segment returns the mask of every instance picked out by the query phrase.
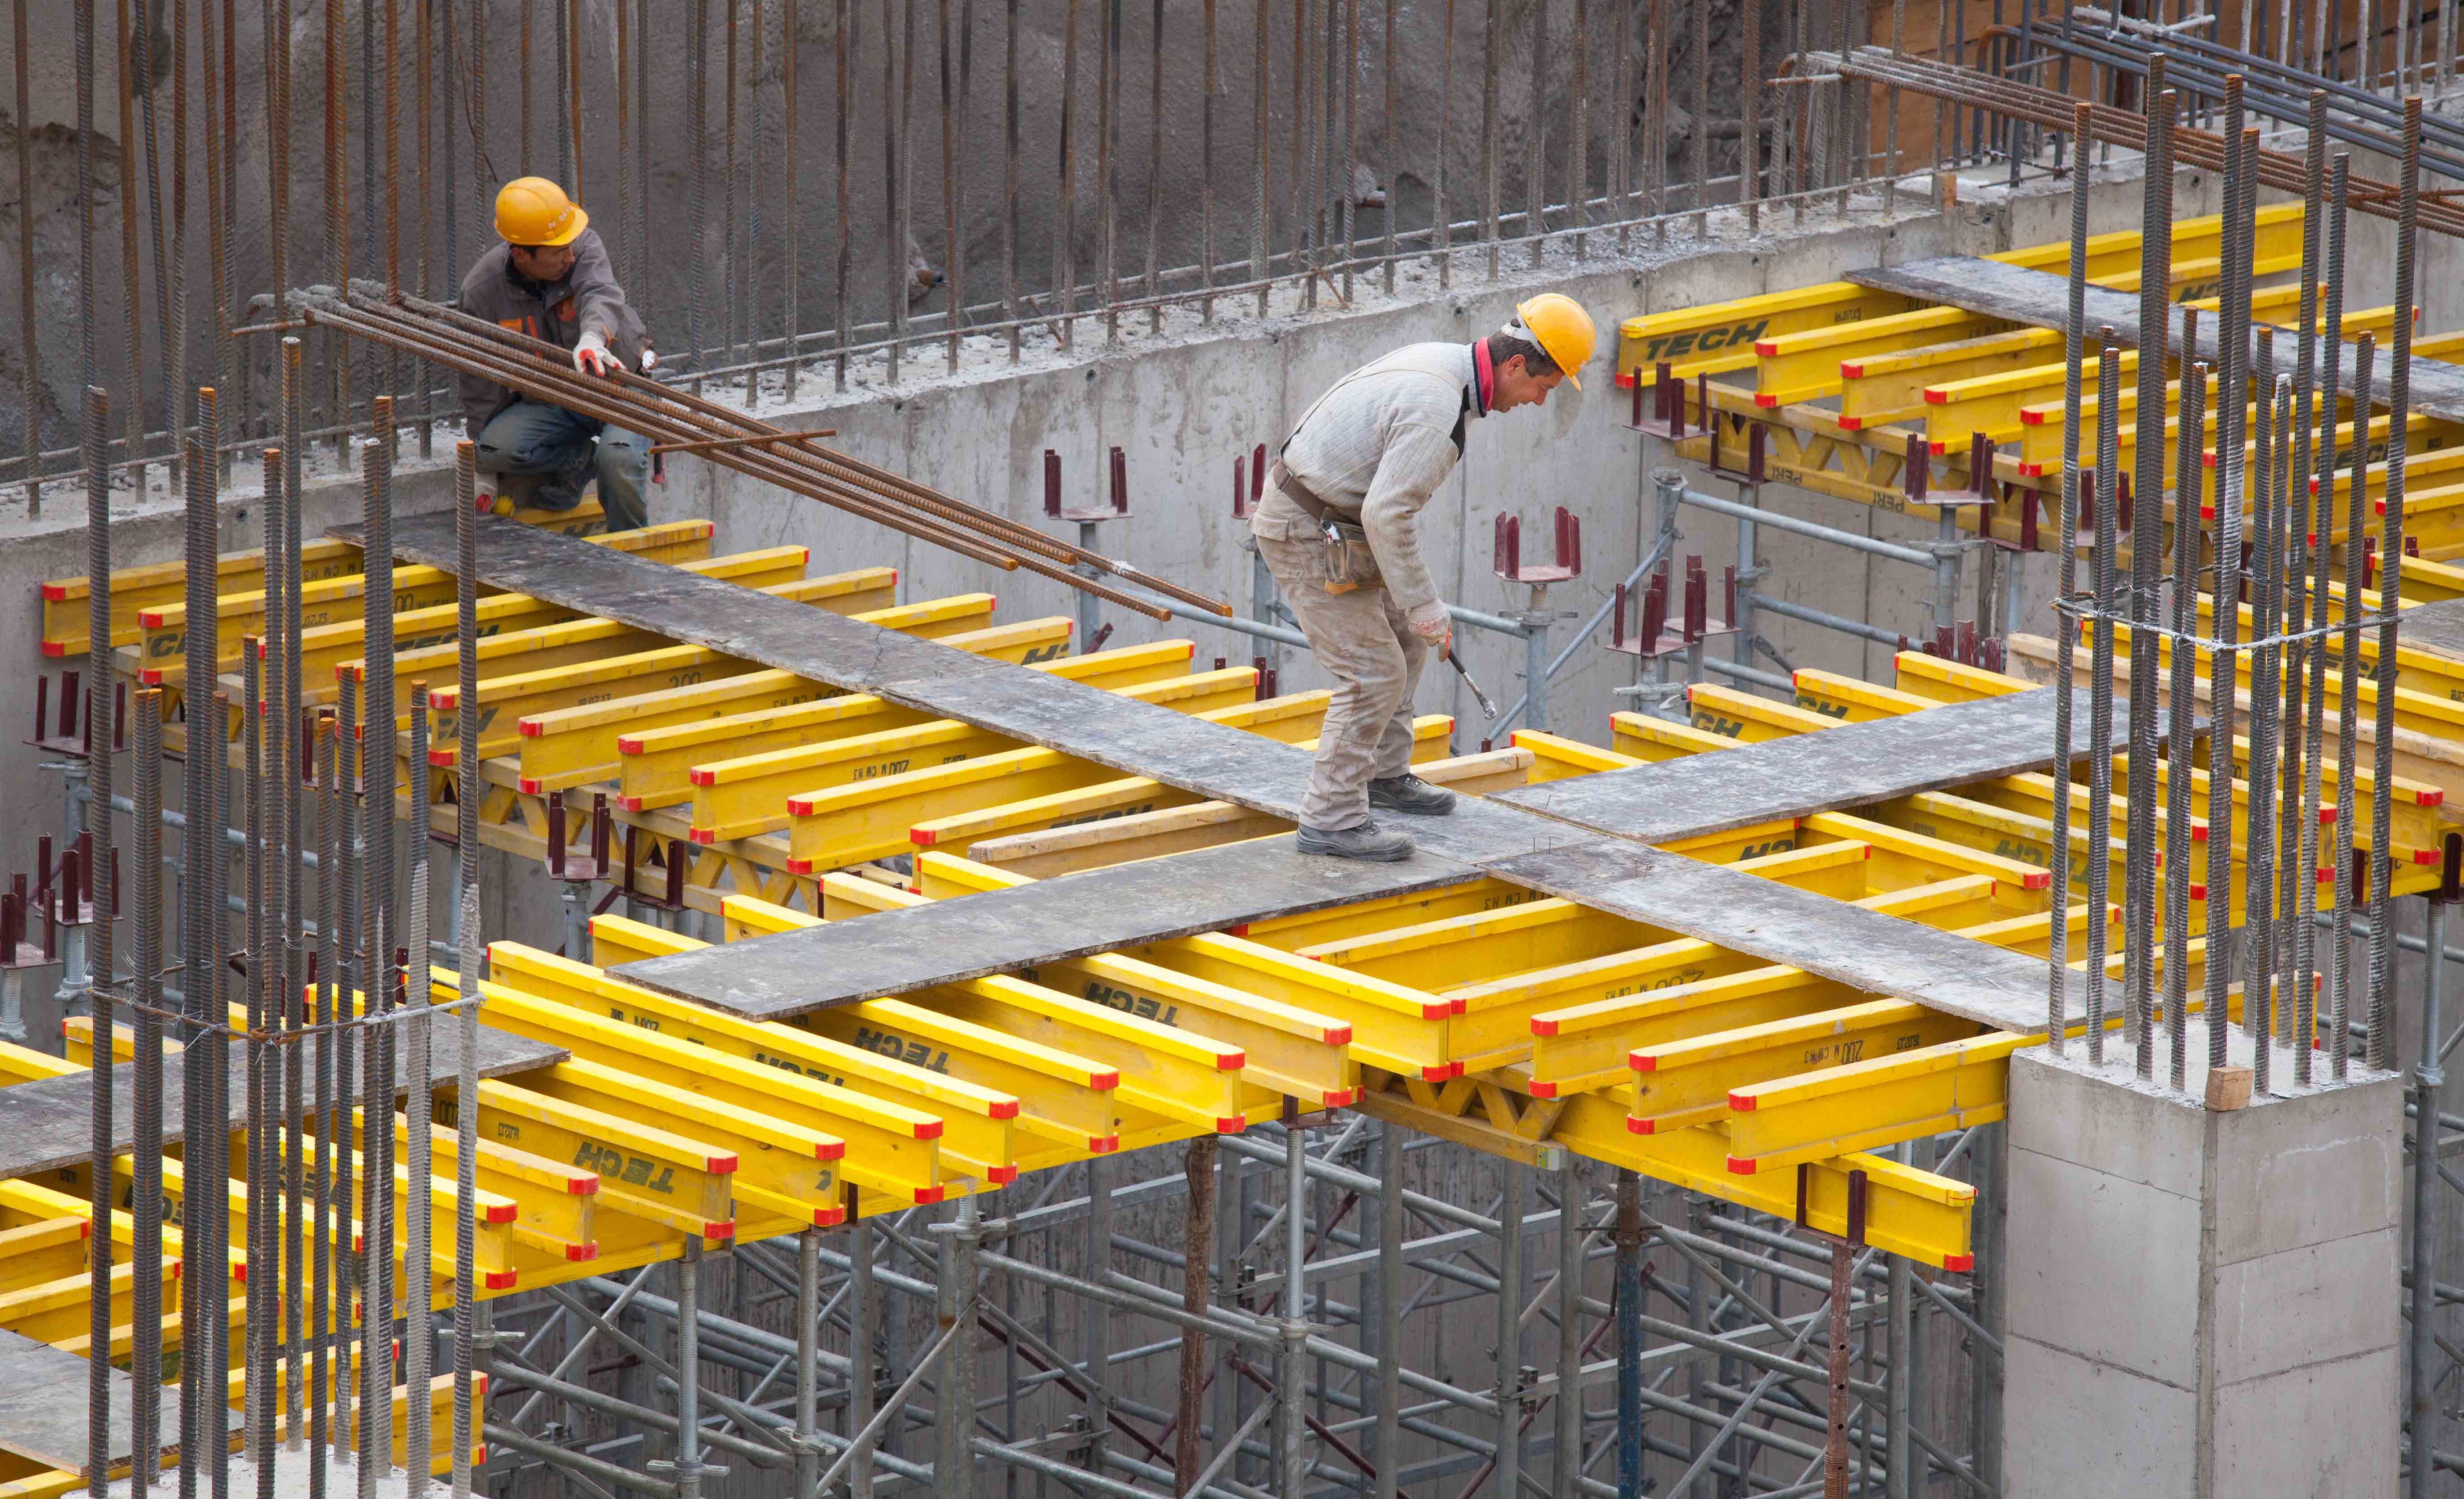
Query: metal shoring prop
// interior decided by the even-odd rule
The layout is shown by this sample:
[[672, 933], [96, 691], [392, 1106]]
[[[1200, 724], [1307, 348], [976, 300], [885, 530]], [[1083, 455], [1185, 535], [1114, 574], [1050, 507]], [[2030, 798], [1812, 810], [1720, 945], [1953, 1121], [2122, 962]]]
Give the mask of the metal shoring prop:
[[[2414, 306], [2419, 190], [2421, 100], [2416, 95], [2404, 98], [2403, 155], [2398, 186], [2400, 201], [2396, 239], [2394, 302], [2398, 310], [2391, 340], [2389, 378], [2389, 428], [2380, 546], [2380, 597], [2375, 690], [2370, 886], [2370, 975], [2368, 1059], [2373, 1068], [2387, 1069], [2392, 1063], [2390, 1026], [2393, 969], [2390, 833], [2395, 697], [2407, 458], [2411, 323], [2409, 310]], [[2363, 489], [2363, 471], [2357, 467], [2354, 489]]]
[[[2149, 1036], [2155, 935], [2154, 843], [2157, 781], [2155, 776], [2158, 653], [2146, 631], [2159, 618], [2162, 554], [2164, 550], [2165, 447], [2162, 437], [2170, 330], [2170, 228], [2173, 198], [2169, 145], [2175, 97], [2162, 88], [2162, 54], [2150, 62], [2147, 91], [2133, 482], [2137, 503], [2132, 513], [2128, 731], [2129, 772], [2125, 784], [2124, 956], [2125, 1038], [2134, 1049], [2137, 1075], [2149, 1077], [2154, 1060]], [[2118, 404], [2120, 392], [2100, 384], [2100, 406]]]
[[132, 1489], [149, 1490], [160, 1478], [163, 1339], [162, 1289], [164, 1001], [162, 808], [163, 793], [162, 692], [146, 687], [134, 694], [136, 765], [132, 781], [136, 931], [132, 959], [135, 1055], [135, 1104], [132, 1152], [132, 1319], [131, 1380]]
[[[112, 851], [112, 661], [109, 598], [109, 404], [106, 391], [90, 384], [84, 390], [81, 436], [86, 469], [89, 612], [88, 766], [93, 810], [87, 818], [97, 890], [89, 937], [90, 1008], [99, 1056], [107, 1059], [114, 1028], [112, 922], [120, 898]], [[90, 1348], [110, 1347], [114, 1198], [114, 1087], [112, 1068], [106, 1060], [91, 1069], [90, 1227], [88, 1249]], [[88, 1469], [96, 1499], [103, 1499], [111, 1459], [109, 1359], [89, 1358]], [[22, 2], [16, 8], [21, 175], [26, 157], [26, 11]], [[36, 502], [32, 461], [35, 405], [26, 405], [30, 519]], [[33, 216], [31, 197], [21, 199], [20, 217], [30, 226]], [[34, 381], [30, 351], [27, 380]], [[79, 87], [90, 91], [91, 83], [81, 76]]]
[[[2223, 288], [2218, 310], [2216, 408], [2221, 468], [2216, 482], [2213, 598], [2221, 601], [2215, 612], [2210, 671], [2211, 710], [2223, 728], [2210, 737], [2208, 821], [2211, 831], [2203, 918], [2208, 939], [2205, 966], [2208, 1059], [2211, 1069], [2226, 1064], [2231, 978], [2231, 896], [2234, 771], [2231, 710], [2236, 684], [2237, 606], [2242, 585], [2241, 552], [2246, 468], [2244, 449], [2248, 337], [2247, 302], [2233, 294], [2248, 261], [2239, 251], [2248, 177], [2240, 168], [2241, 107], [2238, 79], [2229, 79], [2225, 109], [2227, 135], [2235, 144], [2224, 178], [2225, 208], [2220, 228]], [[2228, 831], [2221, 840], [2213, 836], [2217, 827]]]
[[[480, 795], [477, 715], [457, 712], [456, 824], [458, 930], [457, 980], [459, 1053], [455, 1090], [456, 1204], [472, 1203], [476, 1192], [477, 1006], [472, 1003], [482, 976], [483, 950], [478, 896], [478, 808]], [[469, 1499], [472, 1489], [472, 1447], [478, 1413], [473, 1408], [476, 1314], [472, 1284], [475, 1266], [474, 1234], [468, 1210], [456, 1210], [453, 1291], [452, 1499]], [[455, 446], [457, 704], [478, 702], [476, 584], [475, 446], [467, 439]]]
[[2117, 544], [2119, 354], [2114, 328], [2101, 328], [2094, 542], [2092, 554], [2094, 603], [2091, 613], [2090, 793], [2087, 824], [2088, 923], [2085, 952], [2087, 1044], [2090, 1064], [2102, 1065], [2106, 963], [2111, 917], [2109, 905], [2112, 759], [2111, 704], [2114, 671], [2115, 552]]
[[2188, 954], [2191, 837], [2193, 712], [2197, 651], [2192, 644], [2198, 622], [2198, 501], [2207, 404], [2208, 365], [2187, 358], [2195, 346], [2187, 311], [2178, 428], [2172, 578], [2173, 630], [2167, 700], [2165, 926], [2163, 937], [2164, 1018], [2168, 1046], [2168, 1082], [2177, 1093], [2187, 1085]]
[[[2057, 682], [2062, 687], [2054, 704], [2056, 751], [2051, 771], [2054, 779], [2050, 908], [2054, 915], [2049, 933], [2048, 1046], [2057, 1057], [2065, 1053], [2073, 728], [2072, 724], [2077, 634], [2075, 617], [2062, 611], [2076, 610], [2081, 381], [2079, 370], [2084, 355], [2084, 306], [2090, 196], [2088, 172], [2073, 173], [2069, 277], [2069, 308], [2064, 329], [2064, 425], [2056, 616]], [[2079, 104], [2077, 129], [2084, 140], [2090, 106]]]

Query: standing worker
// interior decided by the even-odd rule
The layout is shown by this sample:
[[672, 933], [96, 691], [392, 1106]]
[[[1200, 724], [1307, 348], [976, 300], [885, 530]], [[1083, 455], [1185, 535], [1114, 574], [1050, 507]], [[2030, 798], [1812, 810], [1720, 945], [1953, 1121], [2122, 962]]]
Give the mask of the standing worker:
[[1438, 816], [1450, 812], [1455, 794], [1409, 773], [1414, 694], [1427, 658], [1450, 647], [1450, 619], [1419, 554], [1418, 515], [1462, 456], [1468, 419], [1542, 402], [1562, 379], [1580, 388], [1577, 373], [1595, 350], [1595, 324], [1580, 305], [1563, 294], [1546, 293], [1525, 300], [1502, 331], [1470, 344], [1428, 343], [1406, 346], [1347, 376], [1317, 400], [1283, 445], [1268, 493], [1252, 517], [1252, 533], [1318, 662], [1337, 682], [1322, 728], [1297, 837], [1301, 852], [1379, 861], [1405, 859], [1415, 847], [1407, 833], [1371, 821], [1371, 810]]
[[[627, 363], [646, 371], [655, 364], [641, 318], [613, 276], [605, 249], [582, 207], [546, 178], [523, 177], [505, 184], [495, 199], [495, 227], [502, 243], [484, 252], [462, 280], [459, 310], [567, 350], [578, 371], [604, 376]], [[636, 530], [647, 523], [648, 445], [644, 438], [468, 373], [460, 376], [460, 391], [479, 469], [517, 482], [500, 486], [532, 507], [558, 511], [576, 507], [594, 469], [609, 531]]]

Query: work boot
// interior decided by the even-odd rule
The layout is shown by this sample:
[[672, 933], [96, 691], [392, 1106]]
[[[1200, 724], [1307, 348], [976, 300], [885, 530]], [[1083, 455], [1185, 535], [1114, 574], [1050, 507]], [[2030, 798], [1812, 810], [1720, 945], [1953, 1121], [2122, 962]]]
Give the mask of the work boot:
[[1300, 853], [1372, 861], [1399, 861], [1410, 857], [1415, 848], [1411, 837], [1398, 831], [1382, 829], [1373, 821], [1365, 821], [1353, 827], [1340, 830], [1321, 830], [1301, 826], [1298, 831], [1297, 845]]
[[571, 511], [582, 503], [584, 489], [590, 480], [592, 469], [588, 465], [578, 465], [557, 473], [539, 486], [528, 503], [531, 508], [559, 512]]
[[1397, 776], [1371, 780], [1369, 784], [1369, 799], [1372, 808], [1417, 815], [1443, 815], [1451, 812], [1457, 794], [1407, 772]]

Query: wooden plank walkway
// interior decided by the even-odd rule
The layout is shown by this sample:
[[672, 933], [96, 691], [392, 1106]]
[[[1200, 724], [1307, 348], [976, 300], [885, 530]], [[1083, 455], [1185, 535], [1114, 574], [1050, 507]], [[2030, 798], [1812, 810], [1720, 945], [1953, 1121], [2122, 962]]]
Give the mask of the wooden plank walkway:
[[[1688, 897], [1648, 902], [1648, 923], [1792, 964], [1819, 946], [1709, 907], [1781, 911], [1810, 923], [1837, 902], [1770, 895], [1769, 882], [1650, 850], [1630, 837], [1665, 840], [2029, 770], [2050, 763], [2050, 696], [2037, 692], [1918, 716], [1852, 727], [1572, 781], [1512, 798], [1464, 799], [1450, 817], [1408, 819], [1421, 851], [1401, 863], [1366, 866], [1299, 856], [1287, 836], [1113, 867], [624, 966], [624, 978], [747, 1017], [776, 1017], [1191, 932], [1228, 929], [1267, 917], [1469, 881], [1490, 874], [1615, 911], [1595, 893], [1658, 875]], [[1309, 765], [1303, 751], [1150, 705], [1003, 664], [561, 535], [489, 518], [481, 523], [480, 580], [950, 718], [1289, 820], [1296, 817]], [[1877, 992], [1900, 994], [1997, 1026], [2041, 1025], [2050, 972], [2041, 961], [2012, 955], [1989, 962], [1971, 942], [1939, 952], [1915, 924], [1851, 912], [1888, 926], [1823, 917], [1834, 956], [1813, 970]], [[397, 530], [397, 551], [412, 561], [452, 566], [451, 516], [407, 519]], [[1884, 962], [1886, 932], [1905, 939], [1911, 960]]]

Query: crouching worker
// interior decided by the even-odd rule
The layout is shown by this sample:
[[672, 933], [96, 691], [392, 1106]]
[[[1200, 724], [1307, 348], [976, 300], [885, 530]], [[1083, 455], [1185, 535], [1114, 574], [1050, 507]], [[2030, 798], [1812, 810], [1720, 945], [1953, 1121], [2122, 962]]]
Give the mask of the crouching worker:
[[[577, 371], [605, 376], [625, 363], [648, 371], [654, 363], [642, 320], [612, 273], [606, 250], [583, 210], [555, 183], [527, 176], [506, 184], [495, 199], [495, 227], [502, 242], [481, 255], [461, 283], [458, 307], [466, 313], [553, 344], [569, 353]], [[594, 476], [610, 531], [635, 530], [647, 524], [648, 444], [643, 437], [473, 375], [463, 374], [458, 384], [479, 469], [498, 476], [498, 490], [522, 505], [553, 511], [573, 509]]]

